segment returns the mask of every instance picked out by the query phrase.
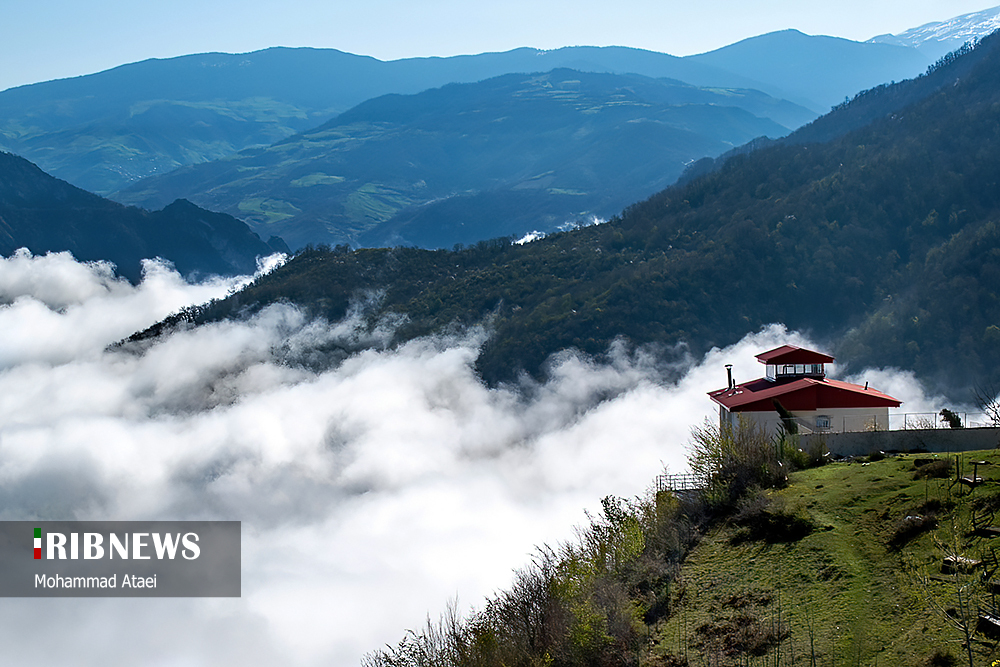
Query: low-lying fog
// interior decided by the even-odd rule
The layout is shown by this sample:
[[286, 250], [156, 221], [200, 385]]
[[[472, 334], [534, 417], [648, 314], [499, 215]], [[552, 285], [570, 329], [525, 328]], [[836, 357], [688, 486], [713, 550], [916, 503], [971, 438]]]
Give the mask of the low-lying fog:
[[[621, 347], [601, 363], [568, 353], [558, 359], [545, 383], [488, 389], [472, 370], [484, 332], [417, 340], [391, 351], [377, 349], [354, 355], [332, 370], [316, 373], [301, 363], [316, 346], [368, 336], [376, 341], [385, 332], [364, 330], [355, 316], [338, 323], [310, 321], [291, 306], [272, 307], [246, 322], [227, 322], [174, 333], [141, 350], [106, 350], [108, 345], [188, 305], [223, 296], [247, 279], [187, 284], [167, 266], [151, 262], [140, 286], [115, 280], [109, 266], [76, 263], [67, 253], [34, 258], [23, 252], [0, 261], [0, 514], [3, 520], [102, 519], [231, 519], [243, 521], [243, 595], [242, 599], [0, 599], [0, 645], [9, 664], [136, 665], [356, 665], [363, 654], [400, 639], [457, 598], [460, 609], [481, 605], [484, 597], [508, 584], [512, 569], [526, 565], [535, 545], [565, 541], [607, 494], [632, 497], [644, 493], [660, 471], [683, 471], [690, 429], [716, 414], [706, 392], [726, 384], [724, 364], [732, 363], [738, 381], [761, 375], [753, 355], [784, 343], [811, 346], [809, 340], [776, 324], [701, 359], [688, 359], [680, 382], [665, 383], [656, 360]], [[883, 369], [859, 377], [905, 401], [907, 412], [938, 411], [942, 399], [924, 397], [911, 376]]]

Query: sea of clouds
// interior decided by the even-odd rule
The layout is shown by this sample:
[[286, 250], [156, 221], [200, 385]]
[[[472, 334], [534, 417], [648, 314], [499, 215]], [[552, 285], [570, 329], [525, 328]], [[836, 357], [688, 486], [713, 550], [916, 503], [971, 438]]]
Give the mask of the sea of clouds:
[[[271, 306], [249, 320], [182, 329], [146, 345], [108, 346], [188, 305], [226, 296], [251, 277], [188, 284], [166, 264], [149, 261], [139, 286], [116, 279], [108, 264], [79, 263], [66, 253], [35, 257], [23, 251], [0, 261], [0, 520], [241, 520], [243, 533], [241, 599], [0, 599], [0, 646], [10, 664], [83, 665], [356, 665], [363, 654], [400, 639], [456, 599], [461, 610], [476, 606], [510, 581], [511, 571], [528, 563], [535, 546], [567, 540], [606, 495], [641, 496], [663, 470], [684, 471], [690, 429], [717, 415], [705, 392], [726, 385], [725, 364], [732, 363], [737, 382], [761, 375], [754, 354], [787, 343], [814, 347], [807, 338], [776, 324], [699, 359], [686, 358], [680, 381], [666, 382], [661, 359], [616, 345], [601, 362], [567, 352], [553, 359], [547, 380], [489, 388], [473, 372], [478, 349], [489, 333], [478, 329], [386, 348], [388, 325], [372, 328], [355, 311], [342, 322], [311, 321], [290, 305]], [[925, 396], [910, 374], [878, 369], [853, 377], [905, 400], [908, 412], [937, 412], [944, 399]], [[339, 343], [372, 347], [322, 371], [309, 359]]]

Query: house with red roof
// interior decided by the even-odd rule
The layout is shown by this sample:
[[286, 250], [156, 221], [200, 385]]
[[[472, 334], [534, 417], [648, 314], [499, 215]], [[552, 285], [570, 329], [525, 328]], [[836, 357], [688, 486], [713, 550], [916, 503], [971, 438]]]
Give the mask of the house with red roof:
[[889, 407], [900, 407], [901, 401], [873, 388], [826, 378], [825, 365], [834, 361], [832, 356], [790, 345], [785, 345], [755, 356], [766, 368], [765, 377], [739, 384], [732, 380], [731, 365], [727, 365], [729, 380], [728, 387], [710, 392], [710, 398], [719, 405], [721, 426], [734, 425], [740, 416], [759, 424], [768, 434], [776, 434], [783, 425], [782, 410], [793, 419], [800, 433], [810, 433], [885, 430], [889, 428]]

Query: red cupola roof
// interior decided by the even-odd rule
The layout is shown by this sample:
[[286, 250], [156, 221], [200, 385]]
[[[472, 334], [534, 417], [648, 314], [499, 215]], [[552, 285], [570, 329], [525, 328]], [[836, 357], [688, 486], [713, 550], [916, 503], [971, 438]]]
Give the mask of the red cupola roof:
[[789, 345], [785, 345], [755, 356], [761, 363], [771, 365], [794, 364], [819, 364], [830, 363], [834, 361], [834, 357], [810, 350]]

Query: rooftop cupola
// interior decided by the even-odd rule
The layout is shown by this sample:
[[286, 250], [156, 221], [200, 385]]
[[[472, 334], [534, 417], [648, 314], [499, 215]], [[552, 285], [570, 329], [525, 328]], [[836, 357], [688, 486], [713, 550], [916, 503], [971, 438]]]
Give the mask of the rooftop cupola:
[[778, 382], [803, 378], [825, 378], [825, 364], [833, 362], [835, 357], [790, 345], [785, 345], [755, 356], [759, 362], [766, 365], [766, 379], [773, 382]]

